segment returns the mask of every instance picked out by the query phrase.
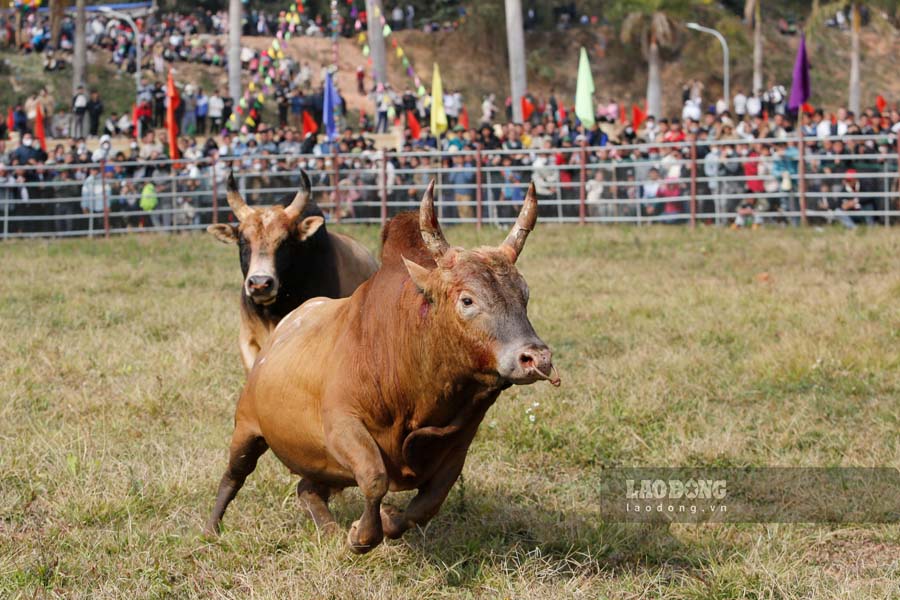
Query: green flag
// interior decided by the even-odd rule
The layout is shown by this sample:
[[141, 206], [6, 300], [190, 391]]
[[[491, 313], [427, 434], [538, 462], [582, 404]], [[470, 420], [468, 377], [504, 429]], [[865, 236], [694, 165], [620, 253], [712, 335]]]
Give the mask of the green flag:
[[595, 114], [593, 102], [593, 94], [595, 90], [590, 67], [586, 50], [582, 46], [580, 54], [576, 89], [575, 108], [575, 113], [577, 117], [584, 126], [588, 128], [593, 127], [595, 123]]

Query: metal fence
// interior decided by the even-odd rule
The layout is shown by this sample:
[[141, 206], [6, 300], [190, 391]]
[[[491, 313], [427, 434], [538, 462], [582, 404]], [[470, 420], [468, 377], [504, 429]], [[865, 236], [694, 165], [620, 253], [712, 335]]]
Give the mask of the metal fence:
[[0, 213], [2, 238], [45, 236], [95, 236], [137, 231], [172, 231], [204, 228], [208, 224], [235, 220], [225, 200], [225, 178], [233, 170], [244, 198], [252, 205], [272, 204], [293, 196], [299, 186], [301, 168], [311, 176], [314, 197], [331, 222], [380, 223], [399, 211], [415, 209], [430, 178], [438, 179], [436, 203], [445, 222], [501, 225], [513, 220], [530, 181], [537, 184], [541, 221], [568, 223], [760, 224], [777, 222], [791, 224], [839, 222], [849, 227], [861, 224], [892, 225], [900, 216], [898, 145], [897, 137], [860, 136], [823, 139], [798, 138], [547, 149], [395, 153], [388, 152], [318, 155], [247, 155], [216, 160], [200, 157], [172, 161], [0, 166]]

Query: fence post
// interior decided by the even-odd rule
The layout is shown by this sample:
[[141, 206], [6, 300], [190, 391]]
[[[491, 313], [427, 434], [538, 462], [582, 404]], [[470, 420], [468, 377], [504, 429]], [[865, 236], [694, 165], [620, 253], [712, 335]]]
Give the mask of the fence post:
[[691, 159], [690, 172], [690, 224], [692, 228], [696, 228], [697, 198], [697, 150], [696, 139], [691, 139], [690, 154]]
[[580, 174], [579, 197], [579, 223], [583, 225], [586, 221], [586, 163], [587, 157], [586, 144], [586, 140], [581, 141], [581, 157]]
[[802, 127], [799, 127], [799, 155], [798, 176], [799, 198], [801, 217], [801, 225], [807, 226], [807, 217], [806, 212], [807, 208], [806, 187], [805, 145], [804, 136]]
[[101, 187], [103, 203], [103, 217], [105, 237], [108, 239], [110, 234], [110, 221], [109, 200], [106, 191], [106, 171], [105, 169], [106, 163], [105, 158], [100, 161], [101, 181]]
[[9, 196], [5, 202], [4, 200], [4, 210], [3, 233], [3, 238], [4, 240], [8, 239], [9, 221], [9, 206], [13, 199]]
[[476, 149], [476, 227], [479, 231], [482, 226], [483, 215], [482, 166], [482, 161], [481, 146], [479, 145]]
[[893, 201], [896, 201], [898, 196], [900, 196], [900, 132], [896, 136], [896, 145], [897, 159], [896, 163], [897, 167], [897, 188], [896, 195], [892, 197], [889, 191], [888, 196], [888, 213], [886, 216], [886, 224], [889, 224], [891, 205]]
[[381, 154], [382, 163], [381, 166], [380, 189], [381, 201], [381, 212], [380, 216], [381, 226], [384, 227], [387, 219], [387, 170], [386, 166], [387, 162], [387, 153], [385, 149], [382, 149]]
[[334, 210], [336, 223], [340, 223], [341, 217], [341, 199], [339, 187], [339, 174], [337, 150], [337, 145], [333, 141], [332, 146], [332, 175], [335, 203]]
[[210, 168], [211, 170], [212, 196], [212, 224], [218, 224], [218, 197], [217, 190], [216, 163], [211, 160]]

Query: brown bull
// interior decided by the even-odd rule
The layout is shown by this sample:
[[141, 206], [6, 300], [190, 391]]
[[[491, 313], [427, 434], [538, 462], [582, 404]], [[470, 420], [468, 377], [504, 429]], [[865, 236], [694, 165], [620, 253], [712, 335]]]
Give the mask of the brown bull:
[[[302, 477], [296, 491], [319, 528], [335, 523], [326, 502], [333, 491], [359, 485], [366, 502], [364, 512], [349, 530], [348, 541], [353, 551], [366, 552], [380, 543], [384, 536], [396, 539], [412, 526], [424, 524], [435, 515], [462, 470], [468, 449], [485, 414], [504, 388], [545, 379], [559, 385], [549, 349], [536, 335], [527, 316], [528, 286], [514, 265], [536, 220], [537, 204], [532, 185], [514, 228], [500, 247], [483, 247], [470, 251], [448, 246], [434, 213], [432, 182], [422, 201], [418, 217], [413, 213], [399, 215], [387, 225], [383, 234], [382, 268], [346, 300], [311, 299], [279, 323], [252, 371], [237, 407], [228, 467], [221, 481], [215, 505], [205, 530], [216, 534], [224, 511], [268, 447], [293, 472]], [[418, 494], [403, 511], [381, 503], [386, 492], [416, 489]]]
[[245, 278], [241, 296], [240, 352], [245, 371], [249, 372], [261, 348], [271, 332], [284, 316], [310, 298], [322, 296], [332, 298], [347, 297], [377, 270], [377, 263], [365, 247], [348, 236], [327, 232], [323, 214], [314, 202], [309, 203], [310, 183], [305, 172], [301, 172], [303, 187], [286, 207], [278, 206], [253, 208], [247, 205], [239, 193], [233, 175], [229, 174], [227, 200], [239, 222], [237, 226], [226, 224], [210, 225], [207, 230], [222, 242], [239, 244], [241, 268]]

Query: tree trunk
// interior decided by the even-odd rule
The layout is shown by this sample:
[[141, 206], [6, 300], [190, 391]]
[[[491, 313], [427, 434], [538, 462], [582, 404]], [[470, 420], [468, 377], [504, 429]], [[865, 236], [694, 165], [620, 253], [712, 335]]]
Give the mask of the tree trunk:
[[382, 83], [383, 84], [387, 82], [386, 52], [382, 25], [379, 18], [375, 16], [376, 14], [385, 16], [381, 0], [366, 0], [366, 8], [368, 17], [367, 24], [367, 37], [373, 68], [372, 74], [374, 84]]
[[242, 4], [241, 0], [229, 0], [229, 14], [228, 57], [228, 92], [236, 106], [242, 96], [241, 75], [241, 63], [240, 59], [241, 49], [242, 17]]
[[50, 0], [50, 17], [51, 43], [55, 49], [59, 48], [60, 38], [59, 40], [61, 25], [62, 21], [64, 17], [65, 11], [68, 5], [68, 0]]
[[753, 20], [754, 21], [753, 50], [753, 88], [752, 92], [755, 94], [763, 90], [763, 39], [761, 9], [761, 0], [757, 0], [756, 2]]
[[655, 117], [658, 121], [662, 116], [660, 59], [658, 44], [654, 35], [651, 36], [648, 53], [648, 70], [647, 99], [648, 115]]
[[527, 88], [524, 35], [521, 0], [505, 0], [506, 25], [510, 80], [513, 121], [520, 124], [524, 119], [521, 100], [525, 93]]
[[76, 14], [74, 46], [73, 67], [73, 92], [79, 87], [84, 86], [85, 82], [87, 59], [86, 36], [86, 0], [76, 0]]
[[848, 105], [850, 110], [858, 117], [861, 108], [860, 95], [860, 21], [859, 4], [855, 2], [852, 5], [851, 46], [851, 58], [849, 92], [849, 100]]

